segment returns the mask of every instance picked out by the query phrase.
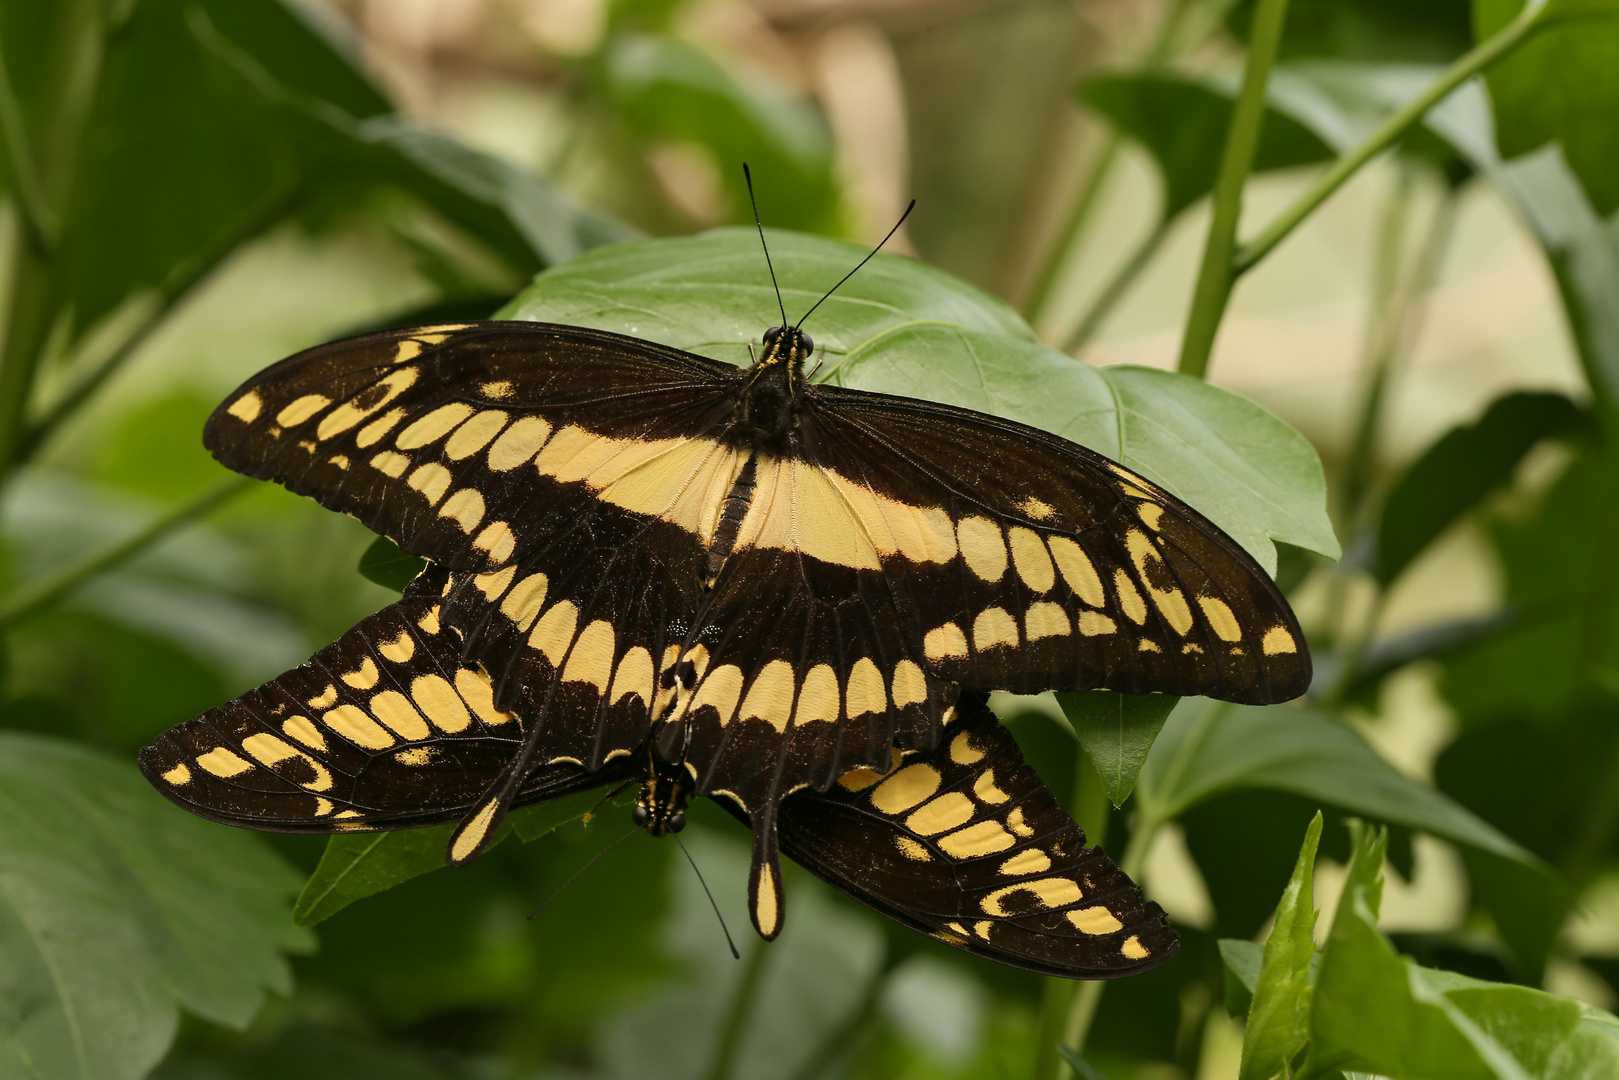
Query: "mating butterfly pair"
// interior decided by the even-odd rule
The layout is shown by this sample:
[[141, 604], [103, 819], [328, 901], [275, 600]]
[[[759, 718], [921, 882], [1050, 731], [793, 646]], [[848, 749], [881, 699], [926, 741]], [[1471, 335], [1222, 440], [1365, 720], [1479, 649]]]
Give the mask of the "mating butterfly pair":
[[1303, 693], [1311, 667], [1296, 620], [1263, 570], [1216, 526], [1159, 487], [1091, 451], [1034, 428], [939, 404], [808, 383], [802, 367], [813, 346], [797, 327], [772, 329], [755, 364], [743, 369], [621, 335], [539, 323], [483, 322], [375, 333], [302, 352], [249, 380], [209, 421], [205, 443], [224, 464], [344, 510], [432, 564], [402, 598], [293, 671], [164, 735], [141, 755], [145, 775], [179, 805], [216, 820], [261, 829], [326, 833], [458, 822], [447, 859], [462, 864], [488, 845], [508, 809], [594, 786], [640, 779], [639, 817], [656, 833], [676, 828], [689, 796], [712, 796], [753, 829], [750, 916], [767, 939], [784, 924], [778, 850], [880, 912], [968, 951], [1049, 974], [1101, 978], [1137, 972], [1172, 955], [1177, 940], [1162, 915], [1059, 807], [983, 702], [989, 689], [1157, 691], [1267, 704]]

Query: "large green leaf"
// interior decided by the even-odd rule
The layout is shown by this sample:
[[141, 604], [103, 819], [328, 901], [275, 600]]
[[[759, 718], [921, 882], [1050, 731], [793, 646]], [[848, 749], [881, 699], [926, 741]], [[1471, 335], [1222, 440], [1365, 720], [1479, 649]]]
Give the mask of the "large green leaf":
[[[1141, 367], [1093, 368], [1035, 342], [1033, 333], [1008, 306], [963, 282], [914, 260], [880, 254], [817, 310], [807, 327], [826, 351], [817, 379], [869, 390], [926, 398], [1006, 416], [1057, 433], [1120, 461], [1181, 496], [1226, 530], [1267, 568], [1275, 567], [1274, 539], [1335, 557], [1339, 549], [1325, 513], [1325, 489], [1319, 462], [1311, 446], [1286, 424], [1252, 402], [1193, 378]], [[781, 317], [755, 232], [722, 228], [693, 238], [646, 241], [595, 250], [542, 275], [501, 313], [505, 317], [584, 325], [643, 337], [732, 363], [748, 363], [748, 347]], [[866, 254], [853, 244], [779, 231], [767, 232], [790, 320], [806, 311]]]
[[0, 1075], [57, 1080], [135, 1080], [160, 1059], [175, 1033], [180, 1008], [218, 1023], [244, 1027], [257, 1011], [267, 990], [291, 990], [285, 951], [308, 949], [310, 937], [292, 926], [287, 900], [297, 886], [295, 873], [250, 834], [220, 828], [174, 809], [149, 787], [132, 766], [54, 739], [5, 732], [0, 735], [0, 1003]]
[[[1551, 6], [1597, 13], [1606, 8], [1607, 16], [1555, 21], [1486, 72], [1495, 114], [1497, 136], [1503, 157], [1514, 158], [1555, 140], [1597, 211], [1605, 217], [1619, 207], [1619, 178], [1612, 165], [1619, 156], [1619, 128], [1612, 121], [1619, 108], [1619, 4], [1586, 1]], [[1475, 31], [1481, 41], [1508, 24], [1525, 7], [1525, 0], [1473, 0]]]
[[1089, 755], [1113, 805], [1121, 806], [1134, 789], [1138, 775], [1157, 736], [1179, 699], [1173, 696], [1153, 694], [1123, 694], [1110, 691], [1092, 691], [1083, 693], [1058, 693], [1056, 697], [1076, 736]]
[[1313, 931], [1317, 915], [1312, 897], [1316, 853], [1322, 829], [1322, 817], [1318, 812], [1309, 826], [1292, 876], [1278, 904], [1271, 933], [1264, 946], [1261, 964], [1248, 1011], [1239, 1080], [1266, 1080], [1279, 1073], [1284, 1074], [1308, 1040], [1311, 997], [1310, 983], [1315, 953]]
[[1168, 720], [1141, 773], [1137, 791], [1141, 811], [1160, 821], [1172, 819], [1191, 807], [1226, 792], [1257, 788], [1288, 792], [1383, 821], [1407, 826], [1530, 865], [1538, 865], [1534, 857], [1484, 821], [1432, 788], [1404, 776], [1384, 760], [1360, 735], [1342, 724], [1289, 706], [1246, 707], [1197, 698], [1183, 700]]
[[[1212, 191], [1234, 105], [1236, 84], [1166, 73], [1107, 75], [1087, 80], [1079, 88], [1080, 97], [1152, 153], [1165, 184], [1163, 217], [1175, 216]], [[1333, 150], [1306, 126], [1272, 106], [1266, 113], [1252, 171], [1256, 173], [1316, 163], [1333, 157]]]

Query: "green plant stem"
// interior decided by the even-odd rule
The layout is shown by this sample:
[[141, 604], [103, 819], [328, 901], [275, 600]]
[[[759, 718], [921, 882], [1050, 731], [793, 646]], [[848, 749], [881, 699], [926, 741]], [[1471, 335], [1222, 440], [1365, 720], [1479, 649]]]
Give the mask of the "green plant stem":
[[1030, 323], [1038, 323], [1046, 314], [1059, 273], [1084, 232], [1099, 195], [1118, 157], [1123, 138], [1115, 131], [1110, 131], [1102, 147], [1090, 163], [1083, 177], [1072, 207], [1056, 242], [1052, 247], [1024, 304], [1024, 315]]
[[731, 1074], [764, 966], [768, 943], [756, 940], [746, 958], [726, 1013], [707, 1076], [709, 1080], [726, 1080]]
[[1171, 222], [1168, 218], [1160, 218], [1093, 301], [1078, 325], [1062, 348], [1066, 352], [1075, 353], [1087, 343], [1154, 257], [1169, 233]]
[[0, 628], [12, 627], [48, 609], [91, 579], [114, 568], [141, 553], [180, 527], [206, 515], [255, 482], [249, 477], [235, 477], [159, 517], [127, 538], [112, 543], [18, 590], [0, 608]]
[[1433, 83], [1409, 103], [1392, 114], [1356, 148], [1336, 162], [1324, 175], [1248, 244], [1238, 250], [1231, 270], [1237, 276], [1252, 268], [1358, 170], [1423, 119], [1427, 112], [1463, 83], [1515, 49], [1546, 23], [1539, 16], [1545, 5], [1529, 4], [1512, 22], [1457, 60]]
[[1243, 190], [1254, 160], [1266, 109], [1265, 95], [1269, 76], [1277, 54], [1289, 0], [1258, 0], [1249, 37], [1249, 49], [1243, 84], [1232, 117], [1213, 194], [1213, 212], [1178, 363], [1178, 371], [1200, 378], [1205, 377], [1217, 329], [1224, 315], [1234, 277], [1233, 260], [1236, 233], [1242, 209]]

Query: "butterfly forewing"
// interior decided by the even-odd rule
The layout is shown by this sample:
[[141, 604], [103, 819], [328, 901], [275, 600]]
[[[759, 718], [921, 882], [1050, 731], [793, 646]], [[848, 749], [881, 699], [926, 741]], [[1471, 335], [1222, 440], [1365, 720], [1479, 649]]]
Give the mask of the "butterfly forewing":
[[1015, 742], [976, 694], [964, 698], [938, 747], [933, 752], [906, 755], [886, 774], [864, 769], [846, 775], [824, 794], [805, 792], [786, 798], [779, 811], [781, 848], [798, 863], [875, 910], [956, 947], [1006, 963], [1047, 974], [1084, 978], [1107, 978], [1133, 974], [1169, 959], [1179, 942], [1164, 915], [1100, 849], [1085, 847], [1085, 835], [1025, 762]]

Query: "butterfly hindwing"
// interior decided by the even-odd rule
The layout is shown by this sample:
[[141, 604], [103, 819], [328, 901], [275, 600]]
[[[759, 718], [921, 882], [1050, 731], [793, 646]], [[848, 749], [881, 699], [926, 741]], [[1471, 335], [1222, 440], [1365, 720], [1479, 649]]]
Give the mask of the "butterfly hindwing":
[[847, 774], [825, 793], [802, 792], [785, 799], [778, 814], [781, 849], [806, 868], [877, 911], [958, 948], [1043, 974], [1095, 979], [1134, 974], [1173, 956], [1179, 941], [1163, 914], [1100, 848], [1086, 848], [1084, 834], [1023, 759], [1015, 742], [977, 695], [967, 695], [935, 751], [903, 756], [886, 774], [864, 769]]

